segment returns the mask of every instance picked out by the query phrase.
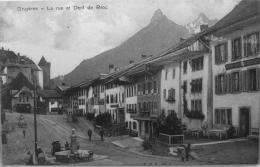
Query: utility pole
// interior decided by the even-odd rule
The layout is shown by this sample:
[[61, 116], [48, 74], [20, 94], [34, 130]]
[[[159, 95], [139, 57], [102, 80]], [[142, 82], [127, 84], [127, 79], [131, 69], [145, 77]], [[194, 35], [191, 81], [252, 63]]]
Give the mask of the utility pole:
[[36, 158], [38, 157], [37, 152], [37, 122], [36, 118], [37, 106], [37, 100], [36, 96], [37, 86], [36, 81], [36, 77], [34, 74], [33, 84], [34, 82], [34, 92], [33, 90], [34, 94], [34, 131], [35, 137], [34, 135], [35, 141], [35, 154]]
[[2, 102], [2, 92], [3, 94], [2, 84], [3, 80], [2, 82], [2, 76], [7, 76], [7, 74], [2, 73], [2, 67], [0, 63], [0, 106], [1, 120], [1, 124], [3, 124], [5, 120], [5, 114], [3, 110], [2, 109], [2, 105], [3, 107]]

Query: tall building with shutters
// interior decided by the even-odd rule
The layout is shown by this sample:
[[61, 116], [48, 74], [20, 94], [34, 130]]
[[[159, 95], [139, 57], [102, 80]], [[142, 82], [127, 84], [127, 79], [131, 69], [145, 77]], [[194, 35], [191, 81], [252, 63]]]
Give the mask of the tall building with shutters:
[[260, 1], [256, 1], [241, 1], [230, 13], [217, 23], [211, 37], [212, 59], [213, 83], [213, 121], [214, 127], [219, 127], [223, 128], [232, 125], [235, 127], [239, 136], [257, 135], [259, 134], [260, 100], [260, 11], [259, 13], [260, 5]]

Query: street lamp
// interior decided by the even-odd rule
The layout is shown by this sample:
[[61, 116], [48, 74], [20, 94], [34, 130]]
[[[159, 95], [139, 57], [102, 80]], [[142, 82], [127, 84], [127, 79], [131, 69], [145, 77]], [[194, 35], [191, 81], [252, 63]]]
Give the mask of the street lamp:
[[[37, 121], [36, 117], [37, 107], [37, 100], [36, 96], [37, 86], [36, 81], [37, 83], [36, 77], [33, 73], [33, 82], [34, 88], [33, 92], [34, 96], [33, 94], [34, 100], [34, 135], [35, 143], [35, 147], [34, 149], [36, 158], [38, 157], [37, 152]], [[34, 73], [36, 70], [33, 70]]]

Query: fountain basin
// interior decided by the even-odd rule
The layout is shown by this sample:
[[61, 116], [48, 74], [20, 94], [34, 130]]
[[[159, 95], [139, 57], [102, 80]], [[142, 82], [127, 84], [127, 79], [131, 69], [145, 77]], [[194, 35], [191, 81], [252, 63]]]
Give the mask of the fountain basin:
[[77, 150], [73, 153], [71, 153], [71, 150], [67, 150], [63, 151], [60, 151], [55, 153], [56, 160], [60, 162], [64, 162], [67, 163], [72, 162], [89, 161], [93, 160], [93, 152], [89, 150]]

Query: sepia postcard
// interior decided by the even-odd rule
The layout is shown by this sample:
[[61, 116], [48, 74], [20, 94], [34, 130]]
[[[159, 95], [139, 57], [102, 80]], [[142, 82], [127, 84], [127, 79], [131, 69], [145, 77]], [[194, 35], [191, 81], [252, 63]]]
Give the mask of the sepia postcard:
[[50, 165], [61, 166], [156, 166], [246, 165], [255, 166], [259, 164], [260, 87], [260, 0], [75, 0], [9, 1], [0, 1], [0, 73], [1, 157], [0, 161], [2, 166]]

